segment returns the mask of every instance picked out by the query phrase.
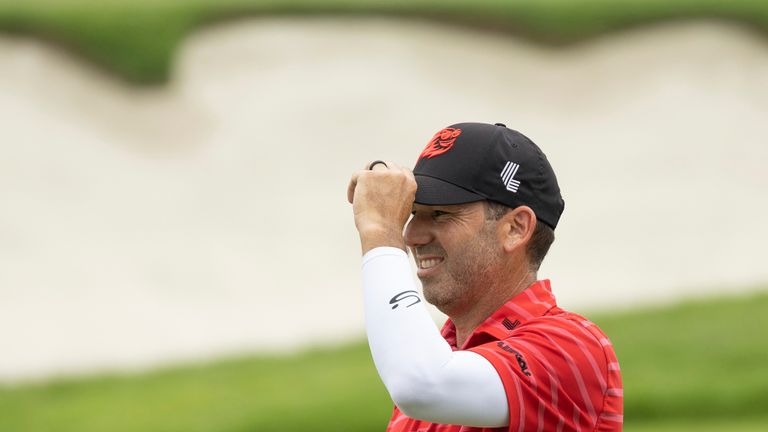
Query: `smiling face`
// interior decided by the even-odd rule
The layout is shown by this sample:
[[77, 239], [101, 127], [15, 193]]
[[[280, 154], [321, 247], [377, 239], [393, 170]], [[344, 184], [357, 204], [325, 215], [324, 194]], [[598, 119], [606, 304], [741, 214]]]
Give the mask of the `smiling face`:
[[448, 315], [462, 312], [473, 305], [489, 286], [494, 283], [500, 273], [499, 269], [502, 263], [503, 249], [496, 230], [497, 224], [492, 220], [486, 220], [485, 211], [485, 203], [481, 201], [467, 204], [439, 206], [414, 205], [413, 216], [406, 227], [405, 240], [414, 255], [418, 268], [417, 274], [421, 281], [426, 300]]

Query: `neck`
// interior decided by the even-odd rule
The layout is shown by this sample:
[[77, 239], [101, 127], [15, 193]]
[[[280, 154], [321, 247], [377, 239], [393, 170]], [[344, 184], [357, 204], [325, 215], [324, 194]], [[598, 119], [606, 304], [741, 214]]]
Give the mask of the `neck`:
[[513, 285], [505, 284], [501, 286], [497, 286], [485, 291], [481, 297], [461, 313], [452, 314], [448, 314], [456, 329], [457, 346], [461, 347], [476, 328], [504, 304], [514, 297], [522, 292], [537, 280], [537, 276], [536, 272], [524, 272]]

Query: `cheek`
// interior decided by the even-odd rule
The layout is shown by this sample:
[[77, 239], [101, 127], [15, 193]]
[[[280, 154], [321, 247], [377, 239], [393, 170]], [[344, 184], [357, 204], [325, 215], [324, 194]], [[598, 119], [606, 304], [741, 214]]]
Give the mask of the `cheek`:
[[471, 270], [477, 263], [481, 255], [477, 249], [476, 240], [472, 239], [461, 242], [452, 246], [453, 253], [449, 255], [448, 266], [454, 274], [458, 275], [464, 273], [471, 272]]
[[456, 256], [465, 269], [484, 268], [489, 264], [493, 263], [500, 254], [499, 245], [494, 231], [490, 230], [481, 230], [476, 236], [463, 242], [457, 246], [457, 252]]

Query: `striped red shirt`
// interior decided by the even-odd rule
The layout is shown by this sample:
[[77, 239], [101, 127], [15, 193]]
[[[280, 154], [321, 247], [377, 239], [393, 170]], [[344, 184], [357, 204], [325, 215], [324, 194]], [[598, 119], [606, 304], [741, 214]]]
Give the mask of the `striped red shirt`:
[[413, 432], [568, 431], [620, 431], [623, 423], [623, 390], [618, 361], [609, 339], [597, 326], [581, 316], [559, 309], [552, 294], [549, 279], [536, 282], [505, 304], [475, 329], [460, 348], [456, 346], [456, 334], [454, 325], [449, 318], [442, 330], [442, 335], [454, 350], [469, 350], [477, 353], [489, 360], [501, 377], [507, 396], [510, 415], [510, 426], [495, 429], [439, 424], [408, 418], [395, 407], [387, 432]]

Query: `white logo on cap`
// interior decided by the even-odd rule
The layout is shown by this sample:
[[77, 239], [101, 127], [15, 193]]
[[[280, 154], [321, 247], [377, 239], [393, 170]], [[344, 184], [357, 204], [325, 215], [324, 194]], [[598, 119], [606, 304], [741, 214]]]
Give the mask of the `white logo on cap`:
[[501, 173], [501, 177], [504, 182], [506, 189], [512, 192], [516, 193], [520, 185], [520, 181], [513, 179], [518, 170], [520, 166], [512, 161], [507, 162], [504, 168]]

